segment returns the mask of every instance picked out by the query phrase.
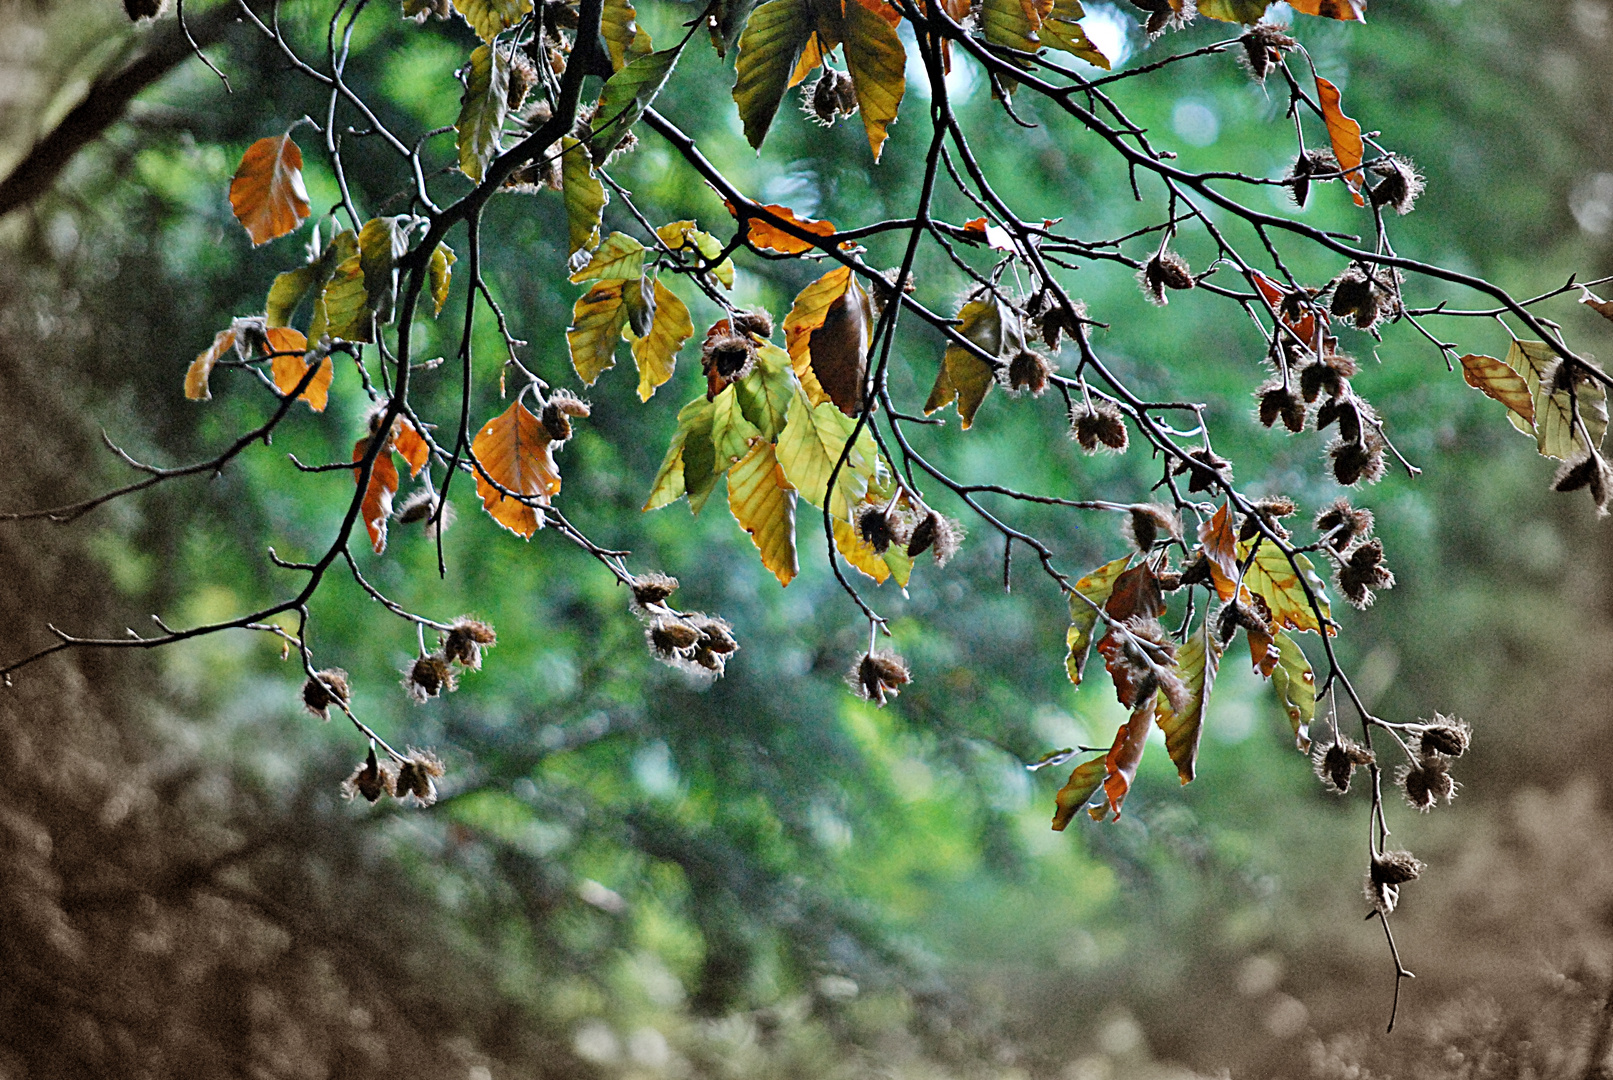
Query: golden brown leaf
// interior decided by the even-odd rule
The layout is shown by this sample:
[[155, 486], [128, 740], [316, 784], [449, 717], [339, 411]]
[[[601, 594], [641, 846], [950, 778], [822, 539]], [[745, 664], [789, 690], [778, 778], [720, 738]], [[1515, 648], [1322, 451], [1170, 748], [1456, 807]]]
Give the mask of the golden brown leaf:
[[[280, 327], [271, 327], [266, 330], [271, 353], [271, 373], [276, 387], [282, 395], [289, 395], [304, 378], [310, 366], [306, 357], [307, 342], [303, 334], [295, 329]], [[306, 402], [312, 411], [320, 412], [325, 409], [333, 379], [334, 361], [328, 354], [320, 362], [320, 367], [301, 394], [300, 399]]]
[[1505, 406], [1520, 419], [1526, 430], [1532, 430], [1534, 422], [1533, 396], [1524, 377], [1505, 363], [1493, 357], [1472, 354], [1461, 357], [1464, 378], [1467, 383]]
[[1237, 543], [1236, 536], [1232, 523], [1229, 504], [1224, 503], [1206, 524], [1199, 528], [1199, 538], [1211, 569], [1212, 581], [1221, 599], [1226, 600], [1232, 597], [1238, 573]]
[[[1067, 781], [1054, 798], [1056, 807], [1052, 822], [1053, 831], [1064, 831], [1077, 812], [1084, 806], [1103, 781], [1107, 770], [1106, 754], [1090, 760], [1076, 767]], [[1127, 730], [1122, 726], [1121, 732]]]
[[[517, 400], [504, 412], [486, 423], [472, 442], [471, 452], [477, 465], [476, 478], [477, 489], [487, 511], [500, 525], [527, 539], [545, 523], [536, 508], [513, 496], [520, 496], [545, 506], [560, 489], [561, 480], [553, 455], [550, 437], [538, 418]], [[507, 496], [500, 488], [513, 494]]]
[[217, 362], [234, 347], [236, 335], [232, 328], [218, 333], [210, 347], [196, 357], [189, 366], [185, 378], [185, 394], [188, 400], [210, 400], [211, 396], [209, 383], [211, 371]]
[[[383, 449], [377, 455], [373, 463], [368, 484], [361, 505], [361, 515], [376, 554], [383, 554], [387, 542], [387, 523], [392, 511], [392, 500], [399, 486], [399, 476], [390, 451]], [[369, 446], [369, 438], [355, 442], [352, 461], [362, 462]], [[354, 468], [355, 483], [361, 483], [363, 479], [361, 468]]]
[[[778, 251], [785, 254], [799, 254], [811, 250], [818, 245], [796, 237], [762, 218], [753, 216], [749, 220], [747, 239], [750, 244], [759, 249]], [[762, 208], [805, 232], [822, 237], [834, 236], [836, 229], [832, 222], [798, 217], [791, 209], [778, 205], [768, 205]], [[734, 207], [727, 203], [730, 213], [734, 213]]]
[[815, 373], [811, 350], [813, 333], [823, 326], [831, 307], [843, 297], [851, 282], [850, 267], [837, 267], [810, 284], [797, 295], [791, 310], [783, 321], [786, 348], [790, 355], [792, 366], [809, 400], [814, 406], [832, 400]]
[[749, 450], [728, 472], [728, 497], [732, 515], [751, 537], [759, 552], [764, 566], [777, 577], [781, 585], [787, 586], [799, 572], [795, 539], [795, 493], [779, 466], [773, 443], [757, 438], [752, 440]]
[[1344, 21], [1365, 22], [1365, 10], [1367, 0], [1290, 0], [1290, 6], [1296, 11], [1304, 14]]
[[417, 477], [422, 469], [428, 464], [430, 455], [429, 445], [415, 426], [407, 417], [399, 416], [396, 421], [393, 449], [403, 457], [409, 466], [411, 478]]
[[1360, 124], [1342, 112], [1340, 92], [1335, 85], [1318, 75], [1316, 81], [1318, 97], [1334, 152], [1356, 205], [1365, 206], [1360, 190], [1364, 177], [1360, 167], [1363, 157], [1363, 145]]
[[303, 160], [300, 150], [289, 134], [259, 139], [245, 152], [230, 185], [229, 196], [234, 214], [248, 233], [254, 245], [258, 246], [294, 231], [311, 213], [301, 171]]

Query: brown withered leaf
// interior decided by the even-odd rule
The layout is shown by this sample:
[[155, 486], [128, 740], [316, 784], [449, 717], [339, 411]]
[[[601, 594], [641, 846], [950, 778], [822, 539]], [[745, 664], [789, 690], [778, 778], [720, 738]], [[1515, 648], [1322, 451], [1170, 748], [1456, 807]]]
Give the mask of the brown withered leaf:
[[862, 405], [868, 346], [872, 332], [872, 311], [868, 296], [854, 278], [850, 278], [844, 292], [825, 310], [822, 324], [812, 332], [809, 349], [813, 374], [831, 401], [847, 416], [859, 415]]
[[1206, 709], [1213, 687], [1221, 655], [1220, 647], [1211, 630], [1210, 622], [1207, 618], [1199, 629], [1178, 651], [1175, 671], [1187, 689], [1187, 698], [1182, 709], [1176, 709], [1166, 695], [1159, 695], [1156, 711], [1156, 721], [1165, 735], [1167, 750], [1184, 785], [1194, 779], [1196, 761]]
[[196, 357], [189, 366], [185, 378], [185, 396], [190, 400], [210, 400], [211, 396], [209, 383], [211, 371], [218, 361], [234, 348], [236, 335], [232, 328], [217, 333], [211, 346]]
[[1613, 321], [1613, 302], [1603, 300], [1595, 295], [1586, 287], [1581, 285], [1582, 295], [1579, 301], [1608, 319]]
[[1525, 377], [1500, 360], [1484, 355], [1469, 354], [1461, 357], [1464, 380], [1471, 386], [1507, 407], [1516, 418], [1514, 425], [1532, 432], [1534, 423], [1534, 409], [1533, 396]]
[[1072, 684], [1079, 686], [1093, 641], [1093, 634], [1098, 618], [1098, 611], [1109, 601], [1116, 579], [1128, 568], [1132, 555], [1129, 553], [1088, 573], [1077, 581], [1069, 599], [1071, 624], [1067, 632], [1066, 672]]
[[[400, 486], [399, 476], [390, 451], [384, 448], [376, 455], [361, 505], [361, 515], [376, 555], [385, 552], [387, 540], [387, 523], [392, 511], [393, 497]], [[362, 461], [369, 447], [369, 438], [363, 438], [355, 443], [352, 460], [357, 463]], [[355, 483], [361, 483], [363, 479], [362, 468], [354, 468]]]
[[[808, 285], [796, 296], [792, 308], [783, 321], [786, 346], [795, 373], [809, 401], [815, 406], [833, 400], [816, 375], [812, 344], [814, 335], [825, 323], [831, 310], [845, 295], [853, 283], [850, 267], [838, 267]], [[841, 321], [840, 332], [856, 328]], [[844, 305], [838, 320], [844, 320]]]
[[1199, 528], [1199, 538], [1211, 569], [1212, 581], [1221, 600], [1229, 600], [1232, 596], [1238, 576], [1237, 540], [1228, 503], [1224, 503], [1206, 524]]
[[1318, 98], [1326, 123], [1334, 153], [1356, 205], [1365, 206], [1360, 190], [1364, 177], [1360, 167], [1363, 157], [1363, 145], [1360, 124], [1342, 112], [1340, 92], [1335, 85], [1318, 75], [1316, 81]]
[[402, 456], [409, 466], [411, 478], [417, 477], [429, 461], [430, 451], [428, 444], [420, 432], [407, 417], [399, 416], [396, 421], [393, 445], [394, 450]]
[[1156, 618], [1164, 614], [1166, 607], [1158, 579], [1148, 564], [1144, 563], [1120, 573], [1103, 608], [1112, 619], [1123, 621], [1138, 616]]
[[499, 487], [545, 506], [561, 489], [561, 480], [553, 455], [550, 436], [539, 419], [517, 400], [504, 412], [486, 423], [474, 439], [471, 448], [473, 458], [479, 467], [476, 472], [477, 489], [487, 511], [501, 526], [524, 538], [530, 538], [544, 523], [537, 509], [500, 491]]
[[230, 184], [229, 197], [234, 214], [248, 233], [255, 247], [294, 231], [310, 214], [309, 200], [301, 172], [303, 161], [300, 149], [288, 134], [260, 139], [246, 151]]
[[[1118, 729], [1115, 742], [1105, 758], [1105, 776], [1103, 784], [1108, 809], [1113, 815], [1112, 821], [1119, 819], [1123, 802], [1134, 779], [1145, 749], [1147, 737], [1155, 716], [1152, 699], [1139, 704], [1127, 724]], [[1098, 821], [1103, 816], [1101, 808], [1094, 807], [1089, 813]]]
[[[759, 217], [751, 217], [747, 233], [747, 241], [758, 249], [771, 250], [791, 255], [800, 254], [813, 249], [817, 245], [786, 232], [779, 227]], [[797, 217], [793, 210], [780, 205], [768, 205], [762, 208], [805, 232], [822, 237], [833, 236], [837, 229], [830, 221]], [[731, 203], [725, 203], [731, 213], [736, 213]]]

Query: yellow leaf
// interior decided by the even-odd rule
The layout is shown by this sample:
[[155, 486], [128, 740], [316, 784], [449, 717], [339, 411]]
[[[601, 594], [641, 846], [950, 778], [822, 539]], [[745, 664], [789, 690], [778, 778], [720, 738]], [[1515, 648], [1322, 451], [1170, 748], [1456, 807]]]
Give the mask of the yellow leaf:
[[1098, 67], [1107, 70], [1111, 67], [1110, 61], [1089, 38], [1079, 21], [1085, 14], [1081, 4], [1076, 0], [1056, 0], [1053, 9], [1038, 28], [1038, 35], [1045, 46], [1072, 54]]
[[1365, 178], [1360, 168], [1363, 157], [1363, 143], [1359, 123], [1345, 115], [1342, 110], [1340, 92], [1331, 82], [1317, 75], [1316, 82], [1319, 102], [1330, 137], [1332, 148], [1356, 205], [1363, 206], [1365, 201], [1359, 191]]
[[1278, 651], [1277, 663], [1271, 672], [1272, 681], [1294, 732], [1297, 748], [1302, 752], [1309, 752], [1310, 744], [1308, 726], [1315, 716], [1316, 698], [1315, 674], [1310, 663], [1297, 643], [1286, 633], [1278, 630], [1274, 636], [1274, 643]]
[[485, 509], [503, 527], [526, 539], [544, 525], [543, 517], [535, 507], [515, 497], [520, 496], [545, 507], [561, 488], [561, 479], [554, 459], [550, 436], [539, 420], [517, 400], [507, 410], [485, 424], [473, 441], [471, 451], [477, 465], [476, 484]]
[[845, 4], [844, 53], [874, 160], [879, 161], [887, 134], [888, 125], [895, 121], [905, 90], [906, 53], [900, 38], [888, 22], [862, 4], [854, 1]]
[[[1273, 627], [1320, 632], [1322, 628], [1300, 582], [1301, 572], [1315, 595], [1322, 619], [1330, 619], [1330, 609], [1322, 579], [1316, 574], [1312, 563], [1303, 553], [1296, 553], [1291, 558], [1271, 542], [1258, 537], [1238, 544], [1239, 565], [1246, 561], [1257, 542], [1260, 548], [1244, 573], [1243, 584], [1246, 589], [1263, 599], [1270, 611]], [[1330, 636], [1336, 633], [1336, 629], [1330, 625], [1327, 632]]]
[[516, 24], [524, 15], [532, 10], [532, 0], [452, 0], [453, 5], [477, 35], [485, 42], [490, 43], [498, 33]]
[[608, 201], [608, 194], [594, 173], [592, 163], [583, 144], [575, 137], [565, 136], [560, 140], [561, 156], [562, 195], [567, 214], [570, 256], [584, 249], [592, 249], [598, 244], [603, 210]]
[[891, 575], [891, 570], [884, 560], [871, 545], [859, 535], [854, 525], [846, 521], [833, 519], [833, 534], [836, 548], [852, 567], [882, 585]]
[[744, 416], [734, 385], [729, 385], [713, 398], [712, 427], [712, 441], [716, 456], [715, 470], [722, 473], [747, 453], [753, 440], [760, 437], [760, 431]]
[[683, 302], [657, 279], [654, 284], [655, 311], [649, 334], [632, 342], [631, 351], [639, 373], [638, 396], [647, 402], [659, 386], [667, 382], [674, 373], [676, 355], [694, 331], [689, 312]]
[[[828, 494], [829, 480], [857, 423], [826, 401], [815, 406], [798, 389], [791, 404], [785, 427], [777, 440], [777, 454], [786, 476], [803, 498], [821, 509]], [[864, 427], [838, 474], [830, 503], [831, 516], [849, 521], [851, 507], [862, 500], [879, 468], [877, 455], [871, 435]]]
[[644, 247], [638, 240], [619, 232], [613, 232], [594, 252], [585, 266], [572, 275], [570, 280], [574, 283], [583, 283], [591, 280], [632, 279], [641, 277], [643, 273]]
[[1365, 10], [1367, 0], [1288, 0], [1294, 11], [1313, 16], [1331, 18], [1335, 20], [1365, 22]]
[[[723, 249], [723, 244], [710, 234], [698, 228], [694, 221], [684, 220], [666, 224], [656, 230], [659, 237], [671, 250], [677, 251], [689, 246], [699, 253], [708, 263], [718, 257]], [[731, 259], [724, 259], [709, 271], [725, 288], [732, 289], [734, 284], [734, 267]]]
[[356, 253], [342, 260], [323, 289], [316, 302], [308, 336], [317, 344], [326, 335], [333, 339], [354, 342], [373, 341], [372, 324], [360, 254]]
[[773, 121], [797, 63], [813, 34], [817, 21], [812, 0], [769, 0], [752, 11], [739, 39], [735, 83], [732, 94], [742, 120], [746, 139], [753, 148], [759, 150]]
[[601, 18], [601, 35], [604, 39], [615, 70], [620, 70], [627, 62], [651, 51], [653, 47], [649, 34], [636, 24], [636, 11], [630, 0], [604, 0]]
[[[306, 375], [310, 366], [305, 355], [307, 343], [302, 333], [291, 328], [269, 327], [267, 333], [271, 354], [271, 372], [274, 383], [282, 395], [289, 395]], [[325, 409], [333, 377], [334, 361], [327, 355], [319, 360], [320, 367], [301, 394], [300, 399], [306, 402], [312, 411], [321, 412]]]
[[439, 242], [432, 254], [428, 267], [429, 286], [433, 305], [433, 317], [438, 316], [447, 300], [451, 281], [451, 268], [458, 259], [450, 247], [444, 243]]
[[456, 123], [458, 163], [462, 172], [474, 182], [481, 183], [487, 164], [498, 154], [501, 129], [507, 114], [509, 65], [504, 51], [485, 44], [472, 51], [459, 117]]
[[[368, 485], [361, 503], [361, 516], [371, 541], [374, 552], [378, 555], [384, 552], [387, 541], [387, 524], [391, 514], [393, 497], [399, 486], [399, 476], [389, 450], [381, 449], [373, 462]], [[354, 446], [352, 461], [361, 463], [368, 449], [369, 439], [359, 439]], [[362, 469], [354, 468], [355, 483], [362, 483]]]
[[1461, 357], [1464, 379], [1471, 386], [1506, 406], [1515, 419], [1513, 424], [1526, 431], [1532, 431], [1534, 424], [1533, 396], [1524, 377], [1511, 367], [1501, 361], [1489, 356], [1469, 354]]
[[229, 196], [234, 215], [248, 233], [255, 247], [294, 231], [310, 214], [309, 203], [301, 172], [303, 161], [300, 150], [289, 134], [260, 139], [246, 150], [230, 185]]
[[623, 287], [628, 283], [620, 279], [599, 281], [575, 303], [572, 326], [567, 332], [567, 342], [574, 368], [585, 384], [591, 385], [606, 370], [614, 366], [614, 352], [628, 318], [623, 299]]
[[738, 523], [749, 533], [759, 552], [764, 566], [776, 576], [781, 585], [787, 586], [798, 572], [795, 538], [795, 494], [778, 463], [773, 445], [757, 437], [752, 442], [746, 454], [728, 471], [728, 495], [731, 512]]
[[1177, 711], [1164, 693], [1157, 696], [1156, 721], [1165, 735], [1167, 750], [1184, 785], [1194, 779], [1196, 759], [1207, 705], [1213, 686], [1221, 655], [1220, 647], [1211, 634], [1207, 618], [1198, 631], [1178, 651], [1174, 669], [1188, 691], [1182, 710]]
[[788, 87], [792, 88], [803, 82], [808, 75], [822, 64], [823, 52], [818, 36], [815, 31], [807, 41], [796, 64], [791, 73], [788, 82]]
[[[971, 426], [976, 412], [995, 380], [991, 366], [963, 347], [951, 343], [945, 350], [942, 367], [923, 410], [928, 415], [956, 400], [962, 428], [966, 430]], [[960, 334], [990, 355], [1002, 356], [1023, 346], [1022, 332], [1016, 315], [993, 297], [966, 302], [958, 313]]]

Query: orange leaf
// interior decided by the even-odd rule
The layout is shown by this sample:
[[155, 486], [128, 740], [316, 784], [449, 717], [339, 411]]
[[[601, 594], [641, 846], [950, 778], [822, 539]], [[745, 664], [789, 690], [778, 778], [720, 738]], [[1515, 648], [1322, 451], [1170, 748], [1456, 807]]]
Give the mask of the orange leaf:
[[[747, 240], [755, 247], [793, 255], [812, 250], [816, 245], [801, 239], [758, 217], [750, 217]], [[837, 229], [831, 222], [798, 217], [790, 208], [778, 205], [766, 205], [763, 209], [811, 234], [826, 237], [834, 235]], [[732, 204], [725, 203], [730, 212], [738, 216]]]
[[499, 488], [545, 506], [560, 489], [561, 480], [554, 458], [549, 434], [537, 418], [517, 400], [503, 413], [488, 422], [474, 438], [471, 454], [479, 465], [476, 475], [477, 489], [489, 514], [502, 526], [527, 539], [545, 523], [535, 507], [502, 492]]
[[[271, 356], [271, 373], [277, 389], [284, 395], [289, 395], [303, 379], [309, 368], [305, 353], [307, 345], [304, 335], [295, 329], [283, 327], [271, 327], [266, 330]], [[321, 360], [319, 369], [300, 395], [313, 412], [321, 412], [327, 407], [329, 390], [333, 380], [334, 360], [327, 354]]]
[[[376, 456], [361, 506], [361, 513], [376, 555], [384, 552], [387, 540], [387, 523], [392, 511], [392, 500], [399, 486], [399, 476], [390, 451], [383, 450]], [[361, 463], [368, 449], [369, 438], [356, 441], [352, 461]], [[362, 482], [362, 469], [354, 469], [355, 483]]]
[[416, 477], [429, 461], [430, 451], [428, 444], [410, 420], [399, 415], [394, 428], [393, 449], [403, 456], [409, 466], [411, 479]]
[[218, 333], [210, 347], [196, 357], [188, 367], [185, 379], [185, 394], [188, 400], [211, 400], [209, 381], [211, 372], [216, 363], [234, 347], [236, 336], [232, 328]]
[[[883, 18], [893, 29], [899, 25], [903, 17], [899, 10], [887, 0], [855, 0], [861, 6]], [[1046, 1], [1051, 8], [1051, 0]], [[845, 0], [848, 4], [854, 0]]]
[[1000, 226], [988, 222], [984, 216], [965, 223], [963, 229], [967, 238], [973, 242], [983, 244], [1000, 251], [1011, 252], [1014, 248], [1008, 232]]
[[1534, 419], [1534, 405], [1533, 396], [1525, 378], [1503, 362], [1492, 357], [1471, 354], [1461, 357], [1464, 378], [1467, 383], [1520, 416], [1532, 427]]
[[1211, 568], [1212, 582], [1223, 601], [1232, 597], [1238, 575], [1237, 542], [1231, 519], [1229, 504], [1223, 504], [1206, 524], [1199, 528], [1199, 538]]
[[1365, 22], [1365, 9], [1367, 0], [1290, 0], [1290, 6], [1296, 11], [1304, 14], [1344, 21]]
[[1274, 646], [1274, 639], [1270, 634], [1257, 630], [1246, 630], [1254, 671], [1265, 678], [1270, 678], [1280, 658], [1279, 652]]
[[[1121, 807], [1141, 761], [1154, 715], [1153, 695], [1149, 695], [1148, 700], [1139, 704], [1127, 724], [1119, 728], [1113, 745], [1105, 758], [1105, 777], [1103, 785], [1108, 807], [1117, 821], [1120, 817]], [[1092, 815], [1095, 821], [1103, 817], [1102, 808], [1093, 808]]]
[[311, 212], [301, 172], [303, 161], [300, 150], [289, 134], [259, 139], [245, 153], [230, 185], [229, 196], [234, 213], [257, 247], [295, 230]]
[[1360, 168], [1363, 157], [1363, 146], [1360, 124], [1344, 114], [1341, 107], [1340, 92], [1332, 83], [1317, 75], [1316, 82], [1319, 100], [1334, 152], [1356, 205], [1365, 206], [1360, 190], [1365, 177]]

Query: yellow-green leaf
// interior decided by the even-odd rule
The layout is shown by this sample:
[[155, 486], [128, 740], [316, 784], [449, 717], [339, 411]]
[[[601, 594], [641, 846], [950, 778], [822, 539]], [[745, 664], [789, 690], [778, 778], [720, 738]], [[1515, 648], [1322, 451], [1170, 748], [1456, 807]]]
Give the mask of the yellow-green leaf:
[[456, 124], [458, 160], [461, 171], [478, 184], [482, 179], [487, 165], [498, 152], [500, 133], [507, 113], [509, 68], [508, 59], [501, 51], [484, 44], [472, 51], [459, 119]]
[[567, 332], [567, 343], [574, 369], [585, 384], [591, 385], [606, 370], [614, 366], [615, 347], [621, 338], [627, 315], [623, 299], [623, 287], [629, 283], [621, 279], [610, 279], [595, 283], [575, 304], [572, 325]]
[[446, 243], [439, 242], [432, 254], [428, 267], [429, 286], [433, 307], [433, 317], [439, 315], [447, 299], [451, 282], [451, 268], [457, 260], [456, 255]]
[[1092, 42], [1079, 22], [1085, 14], [1079, 0], [1056, 0], [1053, 10], [1043, 21], [1037, 34], [1045, 46], [1072, 54], [1098, 67], [1107, 70], [1111, 67], [1110, 59]]
[[[1264, 600], [1271, 613], [1273, 627], [1320, 632], [1322, 628], [1300, 582], [1300, 572], [1315, 595], [1323, 619], [1330, 619], [1330, 609], [1322, 579], [1316, 574], [1312, 563], [1303, 553], [1295, 553], [1291, 558], [1273, 544], [1258, 537], [1238, 544], [1239, 565], [1246, 562], [1254, 545], [1259, 542], [1259, 549], [1244, 573], [1243, 586]], [[1328, 632], [1330, 636], [1337, 631], [1330, 626]]]
[[[711, 445], [712, 406], [703, 394], [682, 407], [678, 415], [678, 426], [644, 508], [646, 512], [667, 505], [686, 494], [687, 480], [694, 480], [690, 507], [698, 512], [695, 502], [696, 494], [702, 503], [715, 483], [713, 468], [714, 454]], [[688, 456], [689, 465], [685, 465], [686, 449], [692, 451]]]
[[395, 263], [407, 250], [407, 216], [373, 218], [366, 222], [359, 232], [359, 247], [366, 291], [366, 307], [383, 324], [390, 321], [395, 290]]
[[602, 90], [592, 123], [593, 134], [588, 143], [589, 154], [596, 164], [602, 163], [627, 135], [661, 90], [677, 60], [679, 49], [675, 48], [647, 54], [631, 61], [607, 80]]
[[650, 35], [636, 23], [636, 12], [631, 0], [604, 0], [601, 16], [601, 35], [604, 39], [615, 70], [619, 70], [628, 62], [653, 50]]
[[735, 84], [732, 92], [749, 145], [759, 150], [778, 110], [792, 72], [818, 24], [812, 0], [770, 0], [753, 10], [739, 39]]
[[[829, 479], [857, 423], [842, 413], [830, 402], [813, 405], [798, 387], [789, 410], [786, 424], [777, 441], [778, 457], [787, 477], [804, 499], [821, 508], [828, 493]], [[850, 507], [861, 501], [878, 469], [876, 452], [871, 435], [864, 427], [838, 475], [829, 508], [833, 517], [849, 521]]]
[[715, 469], [719, 472], [725, 471], [748, 452], [751, 441], [760, 437], [760, 433], [756, 426], [746, 419], [740, 406], [735, 386], [730, 385], [717, 394], [713, 402], [712, 427], [712, 441], [716, 456]]
[[[699, 229], [694, 221], [684, 220], [664, 225], [657, 229], [657, 234], [670, 250], [677, 251], [689, 246], [695, 250], [708, 262], [717, 258], [723, 250], [723, 244], [709, 233]], [[734, 267], [731, 259], [724, 259], [709, 271], [725, 288], [731, 289], [734, 284]]]
[[[318, 259], [301, 268], [278, 275], [272, 285], [266, 301], [266, 322], [269, 327], [289, 325], [296, 308], [306, 296], [312, 295], [317, 305], [325, 287], [338, 265], [359, 252], [357, 235], [350, 230], [343, 230], [334, 235]], [[310, 338], [317, 343], [318, 335]]]
[[1156, 721], [1165, 735], [1167, 750], [1184, 785], [1194, 779], [1196, 759], [1207, 705], [1212, 691], [1221, 655], [1221, 648], [1210, 632], [1209, 620], [1207, 619], [1178, 651], [1174, 669], [1188, 691], [1179, 712], [1164, 694], [1159, 694], [1156, 706]]
[[1042, 21], [1039, 10], [1033, 5], [1022, 0], [982, 0], [980, 15], [981, 27], [988, 43], [1034, 54], [1041, 47], [1037, 34]]
[[1272, 0], [1200, 0], [1197, 6], [1198, 13], [1208, 18], [1229, 22], [1254, 23], [1260, 21]]
[[326, 334], [333, 339], [354, 342], [368, 342], [373, 340], [367, 290], [359, 254], [353, 254], [340, 262], [322, 290], [314, 309], [308, 338], [317, 344]]
[[498, 33], [514, 25], [533, 7], [532, 0], [452, 0], [454, 7], [482, 40], [490, 43]]
[[[1582, 452], [1584, 440], [1572, 424], [1573, 402], [1567, 389], [1553, 391], [1548, 376], [1554, 372], [1560, 358], [1545, 342], [1514, 340], [1504, 363], [1524, 379], [1532, 399], [1533, 409], [1533, 433], [1536, 437], [1538, 453], [1564, 461]], [[1593, 446], [1600, 446], [1608, 424], [1605, 388], [1587, 379], [1575, 388], [1580, 417], [1588, 431]], [[1530, 433], [1514, 419], [1514, 426], [1525, 432]]]
[[764, 566], [777, 577], [781, 585], [787, 586], [798, 572], [795, 538], [795, 495], [778, 464], [773, 444], [756, 437], [745, 454], [729, 470], [727, 484], [730, 509], [735, 519], [750, 536], [758, 549]]
[[895, 120], [905, 91], [906, 54], [900, 38], [889, 23], [857, 0], [848, 0], [844, 6], [844, 53], [874, 160], [879, 161], [889, 125]]
[[593, 253], [588, 263], [570, 277], [573, 283], [615, 278], [634, 279], [641, 277], [643, 272], [644, 247], [639, 241], [621, 232], [612, 232]]
[[785, 426], [788, 409], [795, 392], [796, 381], [788, 353], [771, 343], [764, 343], [758, 349], [755, 370], [734, 385], [741, 408], [746, 418], [758, 428], [763, 439], [775, 440]]
[[1106, 776], [1106, 757], [1100, 755], [1076, 767], [1067, 781], [1055, 797], [1056, 808], [1052, 826], [1055, 831], [1063, 831], [1076, 814], [1091, 798]]
[[1288, 634], [1278, 630], [1273, 637], [1278, 653], [1277, 662], [1271, 673], [1273, 684], [1293, 729], [1298, 748], [1303, 752], [1309, 752], [1308, 725], [1314, 720], [1316, 705], [1316, 683], [1313, 668], [1300, 647]]
[[[963, 430], [969, 428], [980, 405], [994, 382], [994, 374], [990, 365], [963, 347], [951, 343], [945, 350], [942, 366], [923, 411], [928, 415], [955, 401]], [[966, 302], [959, 312], [959, 333], [988, 354], [999, 357], [1022, 347], [1023, 339], [1018, 317], [993, 296]]]
[[592, 163], [581, 141], [566, 135], [560, 141], [561, 153], [562, 194], [567, 216], [569, 239], [569, 254], [575, 255], [579, 250], [594, 248], [599, 242], [603, 209], [609, 200], [602, 184], [594, 174]]
[[1132, 556], [1128, 554], [1100, 567], [1085, 575], [1076, 582], [1069, 601], [1071, 624], [1067, 632], [1066, 672], [1073, 685], [1080, 685], [1086, 661], [1092, 645], [1099, 611], [1107, 603], [1117, 579], [1129, 566]]
[[639, 373], [638, 393], [641, 401], [648, 401], [658, 387], [670, 379], [674, 371], [677, 354], [694, 330], [688, 309], [681, 300], [657, 279], [654, 284], [655, 311], [649, 334], [632, 342], [631, 351]]

